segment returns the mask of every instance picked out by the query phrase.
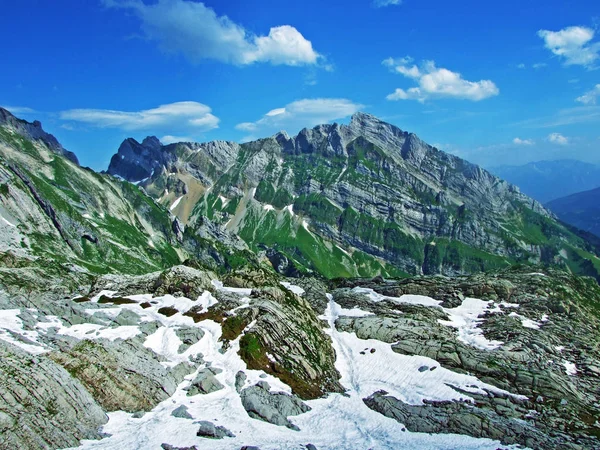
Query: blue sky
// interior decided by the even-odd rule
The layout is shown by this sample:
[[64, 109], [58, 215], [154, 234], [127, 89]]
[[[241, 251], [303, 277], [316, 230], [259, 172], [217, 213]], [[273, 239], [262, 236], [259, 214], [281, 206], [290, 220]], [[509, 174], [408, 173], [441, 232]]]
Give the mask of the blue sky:
[[575, 158], [600, 164], [600, 1], [508, 0], [502, 2], [417, 0], [291, 1], [227, 0], [200, 2], [187, 0], [21, 0], [2, 4], [2, 27], [5, 38], [0, 54], [0, 104], [27, 120], [37, 119], [85, 164], [99, 170], [105, 168], [123, 138], [156, 135], [164, 141], [225, 139], [238, 141], [267, 136], [283, 128], [293, 135], [303, 127], [331, 121], [345, 122], [357, 110], [367, 111], [418, 135], [425, 141], [482, 165], [515, 164], [547, 159]]

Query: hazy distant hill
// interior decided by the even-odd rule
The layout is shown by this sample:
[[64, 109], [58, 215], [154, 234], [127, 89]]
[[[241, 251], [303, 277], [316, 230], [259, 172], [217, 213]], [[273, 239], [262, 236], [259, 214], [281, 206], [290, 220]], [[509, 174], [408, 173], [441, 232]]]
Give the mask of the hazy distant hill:
[[577, 193], [551, 201], [547, 205], [552, 211], [556, 213], [561, 220], [583, 230], [594, 234], [600, 237], [600, 188]]
[[543, 203], [572, 194], [600, 187], [600, 166], [575, 160], [556, 160], [554, 161], [542, 161], [529, 163], [521, 166], [501, 166], [490, 168], [491, 172], [508, 181], [520, 187], [523, 193]]

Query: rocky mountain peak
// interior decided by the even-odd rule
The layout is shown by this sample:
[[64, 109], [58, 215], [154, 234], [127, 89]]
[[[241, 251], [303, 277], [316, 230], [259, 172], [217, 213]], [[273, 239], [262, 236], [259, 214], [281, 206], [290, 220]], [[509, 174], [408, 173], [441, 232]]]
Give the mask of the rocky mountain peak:
[[9, 111], [1, 107], [0, 108], [0, 126], [6, 126], [13, 129], [16, 132], [24, 137], [32, 140], [41, 141], [49, 148], [56, 153], [64, 156], [76, 164], [80, 164], [75, 154], [65, 149], [54, 136], [48, 133], [43, 130], [41, 122], [37, 120], [33, 122], [28, 122], [22, 119], [17, 118]]
[[128, 138], [123, 141], [115, 155], [111, 159], [108, 170], [108, 174], [120, 176], [129, 181], [135, 182], [150, 177], [154, 170], [161, 167], [164, 162], [164, 158], [162, 150], [163, 146], [156, 136], [148, 136], [140, 144], [135, 138]]
[[159, 139], [155, 136], [147, 136], [142, 142], [142, 146], [150, 148], [159, 149], [163, 146]]

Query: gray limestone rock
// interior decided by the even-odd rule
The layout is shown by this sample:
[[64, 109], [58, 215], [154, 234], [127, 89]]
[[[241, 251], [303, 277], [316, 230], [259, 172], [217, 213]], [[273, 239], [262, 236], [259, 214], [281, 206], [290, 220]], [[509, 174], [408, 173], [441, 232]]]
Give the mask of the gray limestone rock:
[[214, 439], [222, 439], [226, 437], [236, 437], [233, 433], [224, 427], [215, 425], [211, 422], [207, 421], [196, 422], [200, 425], [196, 436]]
[[72, 377], [65, 369], [43, 355], [34, 356], [0, 339], [0, 378], [2, 386], [0, 390], [0, 447], [9, 449], [40, 449], [72, 447], [79, 445], [79, 439], [100, 439], [99, 427], [108, 421], [106, 414], [80, 381]]
[[200, 394], [208, 394], [222, 389], [225, 387], [214, 377], [222, 370], [213, 368], [207, 368], [200, 370], [197, 376], [185, 390], [187, 390], [187, 396], [192, 396]]
[[244, 407], [250, 416], [276, 425], [285, 426], [296, 431], [300, 429], [289, 421], [287, 417], [301, 414], [312, 409], [294, 396], [280, 392], [276, 393], [271, 393], [269, 384], [263, 381], [241, 391], [240, 396]]
[[185, 405], [181, 405], [172, 411], [171, 415], [174, 417], [188, 419], [193, 419], [193, 415], [189, 414], [188, 409]]

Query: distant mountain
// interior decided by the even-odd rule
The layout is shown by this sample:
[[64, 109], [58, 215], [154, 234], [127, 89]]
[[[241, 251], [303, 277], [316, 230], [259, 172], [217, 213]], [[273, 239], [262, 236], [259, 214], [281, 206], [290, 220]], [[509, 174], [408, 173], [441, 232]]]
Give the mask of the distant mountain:
[[577, 268], [586, 242], [556, 222], [555, 217], [539, 203], [520, 192], [517, 188], [475, 165], [428, 145], [416, 136], [367, 114], [356, 113], [349, 125], [327, 124], [303, 130], [293, 138], [282, 132], [271, 137], [239, 145], [233, 142], [178, 143], [157, 147], [155, 138], [147, 138], [141, 143], [127, 138], [112, 159], [108, 172], [138, 183], [151, 197], [174, 213], [191, 230], [207, 219], [242, 238], [254, 252], [265, 255], [281, 273], [291, 274], [317, 272], [329, 278], [348, 276], [396, 276], [404, 274], [463, 274], [503, 267], [519, 262], [566, 263]]
[[503, 179], [518, 186], [523, 193], [543, 203], [578, 192], [600, 187], [600, 166], [595, 165], [575, 160], [557, 160], [553, 161], [542, 161], [529, 163], [521, 166], [501, 166], [490, 168], [491, 172]]
[[600, 188], [594, 189], [574, 194], [551, 201], [547, 205], [561, 220], [580, 229], [594, 234], [600, 237]]

